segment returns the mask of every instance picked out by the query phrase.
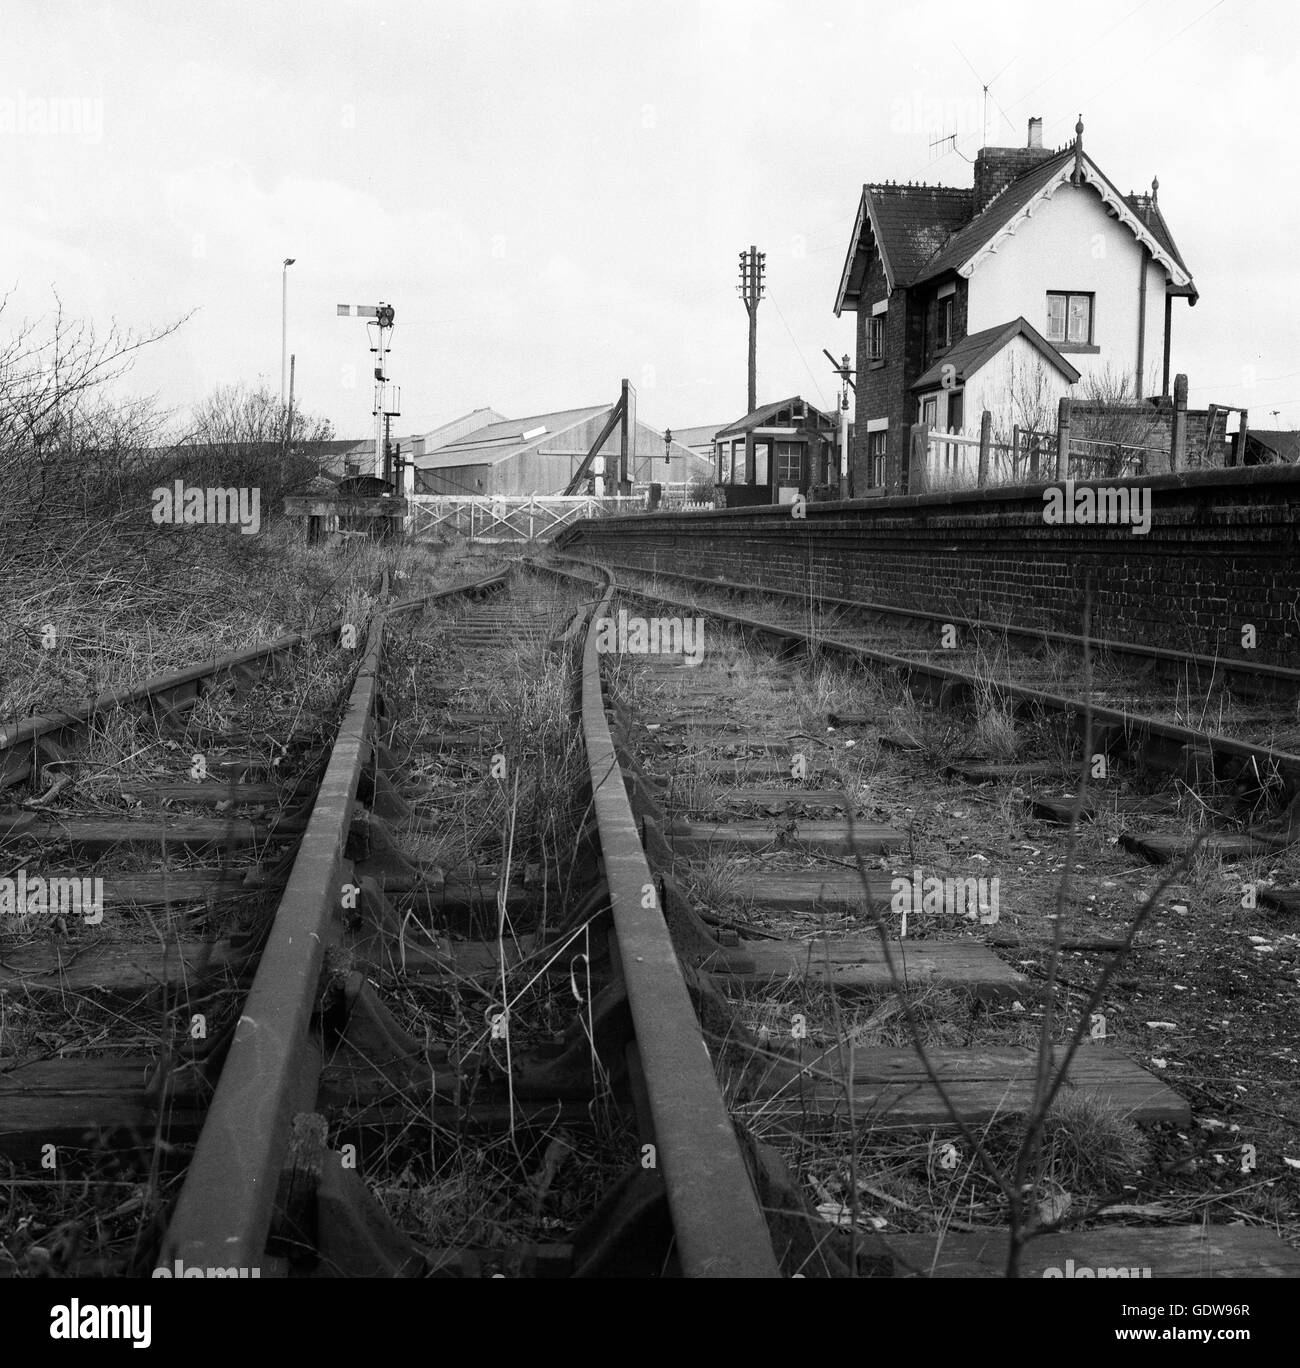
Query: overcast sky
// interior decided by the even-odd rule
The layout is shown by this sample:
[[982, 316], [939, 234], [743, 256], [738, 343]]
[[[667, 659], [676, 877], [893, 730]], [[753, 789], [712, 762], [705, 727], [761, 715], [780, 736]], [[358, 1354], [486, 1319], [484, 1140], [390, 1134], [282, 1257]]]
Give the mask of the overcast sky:
[[[65, 2], [7, 0], [0, 64], [0, 285], [12, 291], [0, 328], [49, 313], [56, 287], [71, 314], [146, 330], [196, 311], [176, 335], [140, 357], [129, 384], [181, 413], [219, 383], [280, 383], [281, 259], [290, 255], [288, 316], [299, 402], [347, 437], [371, 430], [367, 325], [336, 316], [336, 303], [395, 305], [391, 377], [403, 387], [398, 432], [420, 431], [483, 404], [514, 417], [613, 400], [624, 375], [637, 387], [642, 419], [675, 427], [731, 421], [746, 408], [746, 315], [736, 293], [739, 251], [752, 242], [767, 252], [769, 294], [759, 309], [759, 401], [797, 394], [831, 406], [837, 385], [821, 350], [853, 351], [853, 316], [835, 319], [832, 305], [863, 181], [893, 178], [969, 185], [983, 117], [982, 81], [990, 82], [988, 143], [1023, 146], [1028, 115], [1042, 115], [1046, 145], [1066, 142], [1082, 110], [1088, 151], [1122, 191], [1144, 189], [1158, 172], [1161, 206], [1202, 295], [1196, 308], [1174, 304], [1174, 369], [1189, 372], [1192, 401], [1248, 405], [1252, 426], [1300, 427], [1300, 178], [1295, 171], [1295, 96], [1300, 87], [1300, 20], [1293, 0], [1093, 0], [1086, 5], [853, 3], [848, 0], [423, 0]], [[940, 157], [928, 144], [952, 131], [958, 148]]]

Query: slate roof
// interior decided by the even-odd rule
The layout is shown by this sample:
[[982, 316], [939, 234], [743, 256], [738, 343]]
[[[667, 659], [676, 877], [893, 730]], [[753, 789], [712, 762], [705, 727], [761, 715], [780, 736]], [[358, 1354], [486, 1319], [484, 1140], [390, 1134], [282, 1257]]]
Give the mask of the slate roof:
[[938, 251], [949, 236], [970, 219], [974, 189], [874, 184], [864, 186], [844, 281], [844, 291], [861, 289], [864, 259], [857, 250], [864, 228], [870, 231], [879, 248], [892, 289], [910, 284], [926, 261]]
[[1043, 162], [1005, 188], [969, 223], [951, 236], [945, 244], [919, 269], [908, 283], [916, 283], [956, 270], [1009, 223], [1043, 188], [1049, 184], [1074, 157], [1073, 149], [1068, 149]]
[[866, 186], [871, 207], [873, 227], [880, 233], [882, 249], [890, 263], [896, 285], [912, 284], [925, 266], [971, 215], [973, 191], [938, 187], [891, 186]]
[[955, 375], [950, 372], [952, 384], [960, 384], [995, 356], [1015, 335], [1023, 336], [1073, 384], [1080, 378], [1080, 372], [1074, 367], [1021, 316], [1008, 322], [967, 336], [948, 349], [911, 387], [915, 391], [939, 387], [949, 367], [955, 367]]
[[1247, 434], [1247, 444], [1252, 442], [1274, 454], [1279, 461], [1296, 464], [1300, 462], [1300, 431], [1254, 429], [1250, 428]]
[[[909, 287], [956, 271], [1009, 224], [1041, 192], [1076, 158], [1073, 144], [1035, 166], [1003, 189], [973, 218], [974, 190], [920, 185], [865, 185], [836, 304], [836, 313], [858, 302], [865, 273], [867, 234], [879, 251], [890, 289]], [[1147, 229], [1157, 243], [1189, 278], [1187, 286], [1171, 285], [1170, 293], [1188, 295], [1194, 304], [1198, 294], [1158, 205], [1148, 196], [1121, 196], [1087, 155], [1083, 156], [1088, 168]]]

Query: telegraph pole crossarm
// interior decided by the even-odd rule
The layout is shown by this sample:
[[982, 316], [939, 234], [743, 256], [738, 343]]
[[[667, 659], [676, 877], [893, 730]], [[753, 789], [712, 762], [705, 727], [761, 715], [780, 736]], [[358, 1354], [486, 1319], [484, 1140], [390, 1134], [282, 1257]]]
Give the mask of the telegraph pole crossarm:
[[765, 254], [752, 245], [749, 249], [740, 253], [740, 284], [738, 289], [748, 314], [749, 324], [748, 377], [748, 413], [757, 409], [756, 383], [756, 328], [757, 308], [765, 292]]

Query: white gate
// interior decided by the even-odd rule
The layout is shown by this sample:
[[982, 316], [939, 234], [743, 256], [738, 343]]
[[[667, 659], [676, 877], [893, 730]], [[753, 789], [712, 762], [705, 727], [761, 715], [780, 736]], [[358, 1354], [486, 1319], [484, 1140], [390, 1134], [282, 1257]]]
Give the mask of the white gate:
[[409, 496], [410, 516], [407, 526], [408, 534], [416, 538], [432, 534], [455, 533], [481, 543], [523, 543], [549, 539], [564, 527], [578, 520], [644, 510], [646, 500], [640, 496], [543, 495], [515, 496], [413, 495]]

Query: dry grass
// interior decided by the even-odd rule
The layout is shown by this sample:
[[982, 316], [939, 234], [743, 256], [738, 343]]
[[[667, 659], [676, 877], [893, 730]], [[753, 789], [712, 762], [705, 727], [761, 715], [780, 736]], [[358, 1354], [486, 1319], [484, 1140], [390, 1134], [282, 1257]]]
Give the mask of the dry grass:
[[[975, 651], [980, 678], [963, 711], [940, 711], [890, 681], [836, 668], [832, 657], [815, 649], [793, 679], [793, 693], [736, 689], [736, 707], [751, 727], [812, 738], [822, 776], [835, 774], [868, 811], [908, 831], [909, 849], [896, 863], [1003, 877], [1001, 935], [1019, 943], [1008, 955], [1032, 977], [1023, 1001], [979, 1008], [950, 994], [841, 995], [799, 978], [734, 995], [735, 1030], [750, 1032], [770, 1051], [806, 1061], [813, 1052], [882, 1047], [1038, 1047], [1044, 1039], [1058, 1047], [1089, 1027], [1088, 995], [1110, 961], [1103, 955], [1066, 955], [1048, 992], [1045, 972], [1053, 936], [1122, 939], [1137, 917], [1147, 952], [1134, 952], [1101, 1001], [1117, 1046], [1154, 1071], [1163, 1068], [1169, 1040], [1143, 1026], [1147, 1017], [1183, 1018], [1198, 1000], [1167, 991], [1156, 1003], [1140, 992], [1153, 958], [1186, 991], [1180, 926], [1227, 926], [1262, 960], [1295, 967], [1300, 945], [1269, 930], [1267, 914], [1241, 908], [1241, 885], [1300, 885], [1300, 847], [1232, 865], [1202, 850], [1180, 872], [1145, 868], [1117, 846], [1120, 833], [1138, 827], [1194, 834], [1260, 809], [1228, 787], [1165, 786], [1166, 814], [1149, 807], [1149, 783], [1113, 761], [1106, 780], [1089, 784], [1095, 818], [1073, 830], [1045, 827], [1027, 813], [1024, 788], [1009, 783], [975, 788], [938, 781], [924, 770], [959, 756], [1048, 761], [1065, 777], [1061, 785], [1035, 781], [1032, 787], [1073, 794], [1081, 768], [1080, 740], [1055, 719], [1013, 713], [1004, 684], [1019, 679], [1028, 659], [986, 637]], [[753, 1098], [753, 1074], [731, 1071], [725, 1076], [738, 1117], [779, 1148], [824, 1220], [874, 1231], [1006, 1226], [1012, 1213], [1006, 1184], [1026, 1153], [1026, 1118], [1008, 1113], [972, 1133], [984, 1156], [958, 1136], [955, 1156], [945, 1153], [952, 1135], [908, 1136], [875, 1128], [861, 1116], [856, 1139], [846, 1126], [801, 1125], [796, 1102], [780, 1107]], [[1032, 1200], [1016, 1207], [1021, 1236], [1061, 1219], [1074, 1223], [1117, 1194], [1130, 1204], [1159, 1191], [1169, 1153], [1205, 1137], [1142, 1131], [1079, 1095], [1063, 1091], [1034, 1125], [1040, 1158], [1030, 1173]], [[844, 918], [823, 918], [817, 927], [726, 899], [740, 863], [715, 855], [674, 870], [697, 904], [729, 920], [804, 935], [862, 931]], [[703, 746], [642, 758], [672, 784], [670, 808], [680, 810], [683, 793], [704, 802], [717, 793], [700, 770]], [[771, 681], [773, 661], [719, 628], [713, 642], [715, 676], [699, 671], [700, 680]], [[1032, 684], [1061, 693], [1078, 684], [1079, 666], [1073, 655], [1049, 647], [1032, 656]], [[672, 708], [659, 684], [621, 670], [631, 711], [668, 715]], [[1275, 1225], [1276, 1182], [1252, 1184], [1240, 1210]], [[774, 608], [756, 595], [750, 605], [731, 600], [727, 607], [778, 621], [793, 619], [788, 604]], [[826, 712], [865, 713], [876, 725], [827, 732]], [[1215, 1197], [1192, 1190], [1175, 1206], [1197, 1220]], [[1116, 689], [1125, 681], [1111, 663], [1104, 662], [1092, 672], [1096, 688]], [[1252, 1096], [1281, 1080], [1277, 1065], [1237, 1095]], [[880, 747], [881, 733], [913, 743], [921, 757]], [[1252, 1116], [1253, 1137], [1275, 1128], [1266, 1105]], [[913, 932], [940, 937], [964, 932], [923, 921]], [[1270, 1144], [1294, 1147], [1294, 1126], [1270, 1138]], [[807, 1034], [793, 1042], [790, 1021], [802, 1016]], [[751, 869], [776, 868], [781, 860], [749, 858]], [[1205, 700], [1198, 713], [1182, 704], [1182, 718], [1211, 716]], [[1200, 989], [1216, 1001], [1220, 987], [1211, 976]], [[1169, 1082], [1184, 1089], [1193, 1081], [1181, 1073]]]
[[[404, 1103], [367, 1159], [367, 1180], [392, 1217], [438, 1262], [458, 1250], [501, 1250], [527, 1242], [557, 1242], [569, 1237], [635, 1154], [635, 1139], [613, 1106], [609, 1082], [597, 1067], [591, 1078], [595, 1098], [582, 1124], [528, 1120], [513, 1090], [521, 1061], [565, 1032], [577, 1016], [589, 1026], [591, 1003], [602, 982], [592, 974], [598, 951], [585, 924], [571, 930], [561, 944], [540, 950], [536, 944], [586, 890], [569, 887], [576, 840], [586, 811], [576, 800], [587, 773], [572, 719], [574, 680], [569, 659], [551, 653], [546, 639], [562, 630], [582, 597], [520, 574], [508, 603], [493, 610], [516, 613], [515, 624], [501, 623], [499, 649], [465, 648], [463, 627], [476, 616], [472, 605], [436, 619], [394, 651], [388, 670], [415, 699], [428, 680], [461, 681], [453, 696], [412, 709], [402, 736], [413, 757], [407, 793], [429, 792], [434, 815], [447, 819], [436, 832], [401, 836], [408, 855], [461, 873], [474, 868], [535, 892], [529, 912], [487, 907], [454, 930], [496, 945], [496, 973], [431, 982], [394, 973], [385, 980], [385, 999], [404, 1029], [445, 1049], [466, 1101], [497, 1099], [511, 1112], [509, 1129], [477, 1133], [463, 1127], [449, 1103]], [[454, 751], [416, 752], [421, 736], [445, 729], [444, 710], [490, 716], [483, 747], [468, 776]], [[407, 917], [408, 935], [417, 943], [447, 930]], [[507, 1033], [494, 1036], [490, 1019], [506, 1009]]]

